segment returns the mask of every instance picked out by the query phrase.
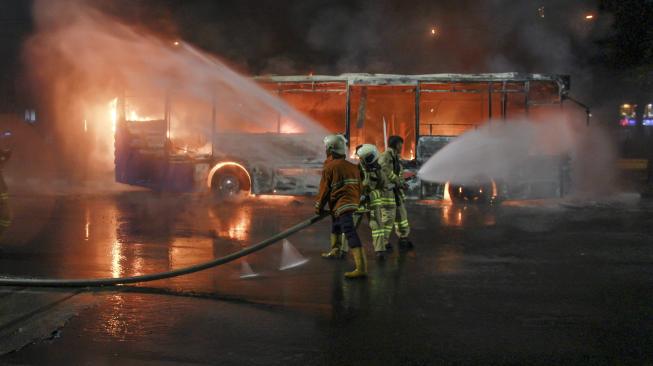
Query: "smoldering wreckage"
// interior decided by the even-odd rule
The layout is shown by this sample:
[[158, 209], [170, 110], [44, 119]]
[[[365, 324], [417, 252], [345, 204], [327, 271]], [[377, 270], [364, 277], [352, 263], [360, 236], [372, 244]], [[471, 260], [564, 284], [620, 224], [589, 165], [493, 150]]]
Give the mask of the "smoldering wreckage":
[[[559, 110], [579, 108], [569, 97], [569, 78], [565, 76], [508, 73], [504, 74], [476, 74], [390, 75], [348, 74], [337, 76], [267, 76], [254, 78], [260, 85], [315, 121], [328, 133], [341, 133], [349, 143], [349, 156], [354, 158], [354, 147], [368, 142], [383, 148], [388, 135], [400, 135], [405, 141], [401, 157], [414, 179], [410, 180], [409, 196], [422, 199], [446, 198], [491, 201], [501, 198], [560, 197], [571, 191], [570, 160], [564, 156], [571, 151], [562, 149], [556, 151], [532, 150], [521, 162], [511, 161], [508, 167], [496, 172], [480, 170], [448, 176], [446, 170], [434, 179], [429, 174], [428, 160], [458, 136], [470, 131], [501, 129], [494, 134], [510, 133], [504, 125], [520, 119], [547, 123], [546, 119], [567, 117]], [[122, 183], [173, 191], [211, 191], [221, 195], [246, 194], [315, 194], [324, 156], [313, 148], [306, 148], [308, 142], [319, 146], [319, 135], [313, 136], [299, 124], [279, 114], [270, 116], [265, 124], [249, 127], [243, 122], [239, 131], [222, 127], [218, 101], [204, 108], [207, 117], [204, 126], [196, 124], [185, 131], [192, 139], [176, 139], [172, 131], [180, 129], [170, 117], [176, 101], [170, 97], [160, 101], [162, 119], [144, 119], [128, 108], [138, 97], [118, 101], [116, 139], [116, 180]], [[283, 161], [269, 161], [267, 146], [283, 147]], [[498, 154], [494, 146], [479, 146], [485, 153]], [[190, 148], [193, 138], [200, 143], [200, 149]], [[583, 125], [587, 122], [584, 117], [579, 121], [568, 122]], [[547, 143], [545, 135], [539, 144]], [[505, 161], [509, 157], [494, 156]], [[206, 138], [203, 131], [211, 131]], [[532, 143], [536, 136], [528, 136]]]

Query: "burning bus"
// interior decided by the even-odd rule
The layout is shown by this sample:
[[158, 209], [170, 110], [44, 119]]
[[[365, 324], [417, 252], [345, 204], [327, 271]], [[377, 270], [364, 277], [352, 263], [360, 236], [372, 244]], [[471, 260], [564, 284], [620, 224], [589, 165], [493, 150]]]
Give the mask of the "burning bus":
[[[358, 144], [372, 143], [382, 148], [388, 135], [401, 135], [405, 141], [401, 155], [409, 169], [416, 170], [437, 151], [458, 136], [485, 123], [522, 117], [535, 118], [546, 115], [547, 111], [562, 109], [569, 90], [569, 77], [558, 75], [503, 73], [489, 74], [372, 75], [368, 74], [345, 74], [337, 76], [267, 76], [255, 78], [256, 83], [300, 112], [318, 122], [324, 133], [342, 133], [347, 137], [351, 156]], [[186, 124], [183, 117], [173, 118], [176, 102], [173, 92], [158, 97], [150, 97], [148, 104], [159, 111], [143, 118], [142, 105], [137, 97], [127, 95], [116, 99], [115, 174], [118, 182], [161, 190], [184, 192], [199, 191], [212, 192], [223, 196], [241, 193], [254, 194], [304, 195], [316, 193], [323, 160], [320, 141], [285, 115], [279, 114], [266, 116], [267, 121], [252, 128], [246, 119], [225, 129], [225, 116], [220, 116], [221, 102], [218, 98], [202, 108], [190, 108], [202, 116], [191, 126], [185, 126], [184, 133], [176, 133], [175, 124]], [[417, 179], [411, 182], [410, 196], [422, 198], [436, 198], [448, 195], [451, 188], [444, 182], [438, 184], [421, 182]], [[530, 193], [537, 184], [551, 187], [549, 194], [564, 195], [566, 180], [563, 168], [558, 176], [534, 178], [539, 182], [522, 182]], [[492, 188], [486, 190], [495, 197], [505, 191], [492, 182]], [[560, 159], [550, 159], [537, 164], [560, 164]], [[518, 189], [511, 189], [513, 195], [525, 194]], [[283, 159], [270, 159], [270, 155], [283, 156]]]

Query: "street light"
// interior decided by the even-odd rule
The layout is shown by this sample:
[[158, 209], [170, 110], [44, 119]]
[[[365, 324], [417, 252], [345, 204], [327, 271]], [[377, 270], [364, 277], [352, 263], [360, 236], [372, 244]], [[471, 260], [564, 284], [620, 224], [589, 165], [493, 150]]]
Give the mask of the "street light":
[[429, 31], [431, 37], [436, 38], [439, 36], [439, 29], [437, 27], [433, 26], [432, 28], [431, 26], [430, 33]]

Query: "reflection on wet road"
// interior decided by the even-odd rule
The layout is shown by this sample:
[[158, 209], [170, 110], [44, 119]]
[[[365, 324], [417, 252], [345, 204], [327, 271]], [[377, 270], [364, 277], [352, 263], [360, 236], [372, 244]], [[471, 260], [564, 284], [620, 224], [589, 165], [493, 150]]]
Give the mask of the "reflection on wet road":
[[[243, 344], [272, 344], [259, 357], [274, 364], [280, 354], [294, 354], [285, 364], [349, 364], [357, 362], [358, 346], [368, 363], [403, 364], [409, 354], [413, 362], [432, 363], [437, 360], [477, 362], [490, 361], [524, 361], [535, 355], [548, 355], [547, 361], [621, 360], [628, 349], [643, 352], [653, 346], [653, 313], [649, 310], [653, 295], [647, 290], [653, 282], [652, 203], [630, 197], [606, 203], [554, 202], [511, 202], [489, 207], [423, 201], [409, 206], [415, 251], [393, 253], [385, 263], [375, 263], [370, 255], [370, 277], [365, 281], [345, 281], [341, 274], [352, 266], [350, 261], [325, 261], [318, 256], [328, 245], [328, 219], [289, 238], [291, 244], [310, 262], [281, 272], [282, 245], [275, 245], [247, 257], [246, 262], [259, 277], [243, 279], [243, 261], [194, 274], [125, 288], [118, 292], [105, 292], [101, 305], [72, 320], [61, 340], [30, 346], [40, 352], [19, 352], [5, 360], [32, 363], [54, 352], [53, 344], [86, 349], [84, 360], [96, 360], [91, 352], [105, 347], [133, 357], [165, 359], [174, 347], [185, 344], [198, 351], [175, 362], [213, 362], [249, 360], [245, 356], [212, 351], [218, 338], [226, 349], [243, 349]], [[13, 198], [15, 223], [1, 241], [0, 272], [7, 275], [68, 278], [115, 277], [160, 272], [208, 261], [259, 241], [312, 215], [310, 198], [264, 197], [229, 203], [213, 203], [200, 196], [131, 192], [113, 195], [85, 197], [19, 197]], [[273, 327], [239, 333], [254, 326], [243, 314], [284, 329], [287, 338], [277, 343]], [[75, 363], [81, 360], [72, 355], [54, 357], [63, 363]], [[363, 225], [359, 232], [370, 249], [370, 230]], [[230, 330], [204, 324], [229, 324]]]

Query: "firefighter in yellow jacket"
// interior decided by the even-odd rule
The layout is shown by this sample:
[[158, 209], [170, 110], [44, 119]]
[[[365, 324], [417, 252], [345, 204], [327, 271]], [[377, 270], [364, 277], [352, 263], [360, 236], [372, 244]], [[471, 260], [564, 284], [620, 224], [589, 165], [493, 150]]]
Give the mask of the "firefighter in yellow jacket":
[[384, 260], [392, 229], [394, 222], [396, 208], [394, 194], [390, 185], [390, 182], [379, 164], [379, 152], [375, 146], [371, 144], [365, 144], [356, 150], [356, 154], [360, 160], [364, 175], [363, 182], [363, 195], [369, 197], [369, 215], [368, 219], [372, 233], [372, 241], [377, 260]]
[[388, 148], [381, 156], [379, 160], [382, 167], [388, 178], [393, 185], [394, 196], [396, 204], [396, 211], [394, 228], [399, 238], [399, 247], [402, 249], [412, 249], [413, 245], [408, 236], [410, 232], [410, 228], [405, 203], [405, 192], [407, 185], [403, 176], [403, 167], [400, 161], [399, 155], [402, 150], [404, 140], [399, 136], [390, 136], [388, 139]]
[[394, 194], [391, 184], [379, 163], [379, 153], [375, 145], [369, 144], [364, 144], [356, 151], [364, 171], [363, 188], [364, 195], [369, 196], [369, 223], [372, 234], [373, 246], [378, 260], [384, 260], [386, 255], [389, 238], [393, 228], [396, 206]]
[[329, 135], [324, 140], [327, 156], [331, 157], [332, 161], [327, 161], [323, 169], [319, 192], [316, 199], [315, 208], [317, 214], [322, 214], [327, 202], [333, 219], [331, 232], [337, 236], [343, 234], [352, 254], [355, 264], [355, 270], [345, 273], [345, 278], [358, 278], [367, 276], [367, 265], [364, 251], [359, 237], [356, 231], [353, 220], [353, 213], [358, 209], [361, 192], [359, 168], [345, 159], [346, 153], [346, 146], [345, 139], [340, 135]]

